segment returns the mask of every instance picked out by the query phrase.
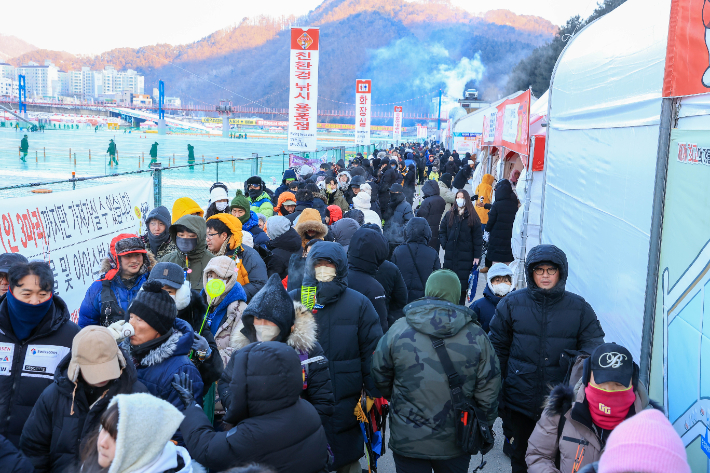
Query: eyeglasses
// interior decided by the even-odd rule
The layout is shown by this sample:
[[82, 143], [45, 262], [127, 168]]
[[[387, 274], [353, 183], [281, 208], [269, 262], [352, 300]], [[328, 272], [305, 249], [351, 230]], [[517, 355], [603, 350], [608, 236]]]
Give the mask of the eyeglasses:
[[210, 239], [220, 235], [219, 233], [207, 233], [206, 235], [208, 239]]
[[545, 268], [538, 267], [533, 270], [535, 275], [539, 276], [544, 274], [545, 272], [549, 275], [554, 275], [558, 272], [558, 268], [553, 267], [549, 267]]
[[260, 189], [261, 186], [260, 185], [256, 185], [252, 184], [248, 186], [248, 189]]

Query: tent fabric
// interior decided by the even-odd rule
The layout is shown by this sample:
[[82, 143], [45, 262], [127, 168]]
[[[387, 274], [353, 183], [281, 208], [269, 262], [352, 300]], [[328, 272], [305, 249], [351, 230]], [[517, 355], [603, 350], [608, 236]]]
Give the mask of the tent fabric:
[[558, 60], [550, 91], [545, 184], [543, 193], [542, 242], [555, 244], [567, 253], [570, 271], [567, 289], [584, 297], [594, 307], [608, 339], [626, 346], [637, 360], [640, 355], [652, 211], [665, 59], [671, 0], [629, 0], [612, 12], [586, 27], [572, 39]]

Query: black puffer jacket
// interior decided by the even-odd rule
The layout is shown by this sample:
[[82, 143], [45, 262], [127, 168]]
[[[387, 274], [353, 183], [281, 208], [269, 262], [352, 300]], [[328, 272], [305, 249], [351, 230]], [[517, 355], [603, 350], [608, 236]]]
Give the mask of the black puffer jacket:
[[403, 277], [398, 267], [390, 261], [385, 260], [380, 266], [374, 278], [382, 285], [385, 292], [388, 314], [388, 327], [392, 325], [395, 321], [403, 316], [403, 310], [408, 302], [408, 294], [406, 285]]
[[72, 354], [67, 355], [56, 369], [54, 383], [46, 388], [35, 405], [24, 427], [20, 442], [21, 449], [34, 465], [36, 472], [63, 472], [75, 467], [79, 459], [80, 446], [83, 439], [98, 427], [100, 419], [114, 396], [118, 394], [128, 394], [147, 391], [146, 387], [138, 381], [135, 366], [125, 363], [126, 355], [122, 353], [123, 358], [121, 376], [104, 387], [94, 389], [100, 398], [91, 405], [87, 399], [86, 389], [90, 389], [80, 377], [76, 382], [71, 380], [67, 372]]
[[185, 417], [180, 427], [189, 453], [194, 460], [213, 471], [221, 471], [243, 464], [253, 462], [269, 466], [281, 473], [301, 472], [314, 473], [324, 470], [327, 462], [327, 440], [320, 418], [314, 407], [309, 402], [299, 398], [303, 388], [302, 372], [299, 358], [294, 349], [281, 342], [261, 342], [251, 344], [234, 353], [228, 364], [233, 366], [226, 405], [227, 411], [223, 421], [236, 426], [227, 432], [215, 432], [207, 417], [199, 406], [191, 406], [184, 411]]
[[269, 241], [267, 248], [271, 251], [272, 255], [267, 264], [267, 273], [269, 277], [273, 274], [278, 274], [282, 280], [288, 275], [289, 262], [292, 255], [301, 253], [302, 249], [301, 243], [301, 238], [293, 228], [291, 228], [281, 235], [274, 239]]
[[33, 465], [18, 449], [4, 437], [0, 434], [0, 470], [4, 473], [28, 473], [33, 471]]
[[[565, 350], [575, 350], [589, 353], [604, 341], [604, 332], [592, 307], [580, 296], [566, 291], [565, 286], [569, 274], [566, 256], [563, 251], [553, 245], [540, 245], [530, 250], [526, 263], [527, 288], [510, 293], [498, 303], [494, 317], [490, 324], [490, 339], [499, 358], [504, 381], [503, 388], [503, 399], [506, 409], [511, 409], [535, 419], [541, 414], [545, 397], [549, 394], [550, 388], [562, 382], [566, 373], [560, 364], [560, 359]], [[559, 268], [559, 281], [554, 288], [545, 291], [536, 286], [532, 272], [535, 265], [543, 261], [555, 263]]]
[[[456, 207], [452, 207], [452, 209], [444, 215], [439, 228], [439, 237], [440, 243], [445, 252], [443, 267], [454, 271], [458, 275], [463, 287], [467, 285], [470, 272], [473, 267], [473, 260], [481, 257], [483, 240], [481, 223], [477, 213], [473, 213], [473, 224], [469, 227], [469, 211], [465, 208], [463, 216], [459, 215]], [[450, 212], [455, 212], [453, 225], [449, 225]]]
[[456, 175], [458, 172], [459, 168], [456, 163], [455, 161], [447, 161], [443, 168], [443, 172], [448, 173], [452, 175]]
[[[335, 400], [334, 416], [324, 425], [329, 442], [335, 457], [335, 463], [329, 468], [333, 470], [356, 461], [364, 455], [364, 445], [359, 423], [353, 412], [364, 386], [371, 397], [380, 397], [370, 376], [372, 354], [382, 334], [378, 316], [371, 303], [366, 297], [348, 287], [347, 257], [341, 245], [331, 242], [317, 242], [307, 256], [303, 287], [316, 287], [316, 306], [313, 311], [318, 325], [318, 339], [328, 359]], [[336, 264], [336, 278], [329, 282], [318, 282], [315, 278], [314, 264], [322, 258]], [[301, 301], [302, 288], [289, 292], [294, 300]]]
[[352, 236], [347, 254], [348, 260], [348, 287], [357, 291], [366, 296], [370, 301], [378, 314], [383, 333], [387, 331], [388, 325], [388, 308], [384, 288], [375, 278], [380, 266], [386, 259], [389, 253], [387, 243], [379, 232], [368, 228], [360, 228]]
[[[411, 205], [405, 199], [404, 194], [392, 194], [391, 198], [395, 200], [389, 202], [389, 206], [385, 214], [385, 223], [383, 231], [385, 237], [391, 245], [398, 245], [404, 242], [404, 229], [406, 225], [414, 216]], [[395, 202], [397, 202], [395, 207]]]
[[464, 166], [456, 173], [454, 178], [452, 183], [452, 187], [458, 189], [463, 189], [468, 182], [468, 180], [472, 177], [473, 169], [469, 166]]
[[405, 238], [406, 244], [401, 245], [394, 250], [392, 261], [399, 269], [404, 279], [408, 292], [408, 304], [424, 296], [426, 281], [433, 271], [440, 269], [440, 259], [437, 251], [427, 245], [431, 237], [431, 228], [424, 218], [417, 217], [410, 220], [405, 229]]
[[496, 262], [510, 263], [514, 259], [512, 254], [511, 243], [514, 220], [518, 207], [518, 200], [512, 189], [510, 182], [506, 179], [499, 182], [495, 189], [495, 201], [492, 205], [488, 215], [488, 220], [485, 231], [489, 232], [489, 242], [487, 255], [487, 259]]
[[14, 334], [8, 312], [7, 296], [0, 297], [0, 354], [4, 362], [0, 363], [0, 369], [9, 375], [0, 376], [0, 435], [4, 436], [18, 448], [23, 427], [42, 392], [53, 383], [56, 368], [66, 355], [70, 352], [73, 338], [80, 328], [72, 322], [65, 302], [55, 294], [49, 311], [31, 336], [22, 344]]
[[428, 244], [437, 251], [439, 251], [440, 245], [438, 232], [442, 217], [445, 210], [446, 204], [445, 200], [440, 196], [440, 188], [436, 181], [427, 180], [422, 187], [422, 192], [425, 197], [416, 213], [417, 217], [421, 217], [427, 220], [431, 229], [431, 236]]

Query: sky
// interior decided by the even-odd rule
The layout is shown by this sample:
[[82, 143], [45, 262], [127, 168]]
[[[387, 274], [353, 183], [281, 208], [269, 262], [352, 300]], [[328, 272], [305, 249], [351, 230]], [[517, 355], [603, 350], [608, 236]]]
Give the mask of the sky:
[[[222, 28], [239, 23], [242, 18], [261, 15], [302, 15], [317, 7], [323, 0], [262, 0], [256, 1], [236, 0], [125, 0], [121, 2], [97, 2], [93, 0], [71, 0], [71, 7], [50, 0], [33, 0], [31, 10], [25, 2], [7, 1], [3, 6], [3, 17], [6, 21], [0, 22], [0, 33], [16, 36], [40, 48], [65, 51], [75, 54], [95, 54], [119, 47], [137, 47], [159, 43], [182, 44], [196, 41]], [[579, 14], [585, 18], [594, 10], [597, 0], [496, 0], [495, 4], [487, 0], [450, 0], [453, 4], [474, 13], [484, 12], [493, 9], [508, 9], [516, 13], [542, 16], [557, 25], [564, 24], [570, 17]]]

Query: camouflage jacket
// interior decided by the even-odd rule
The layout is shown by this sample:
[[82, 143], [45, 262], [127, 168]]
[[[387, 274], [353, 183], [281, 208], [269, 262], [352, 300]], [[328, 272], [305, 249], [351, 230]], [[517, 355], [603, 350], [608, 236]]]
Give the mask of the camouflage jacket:
[[394, 452], [407, 457], [444, 460], [460, 456], [464, 453], [456, 445], [454, 416], [447, 376], [432, 344], [431, 337], [444, 338], [446, 348], [458, 374], [464, 378], [464, 395], [475, 402], [487, 415], [488, 422], [492, 425], [497, 416], [498, 395], [501, 385], [500, 367], [496, 354], [486, 334], [476, 322], [476, 315], [471, 309], [435, 298], [422, 298], [404, 307], [405, 316], [397, 321], [381, 339], [373, 356], [371, 374], [378, 389], [391, 403], [390, 439], [389, 446]]
[[[178, 249], [172, 239], [168, 239], [167, 241], [162, 244], [158, 249], [157, 254], [154, 255], [157, 260], [159, 260], [164, 256]], [[145, 246], [146, 250], [151, 251], [151, 248], [147, 232], [141, 238]]]

